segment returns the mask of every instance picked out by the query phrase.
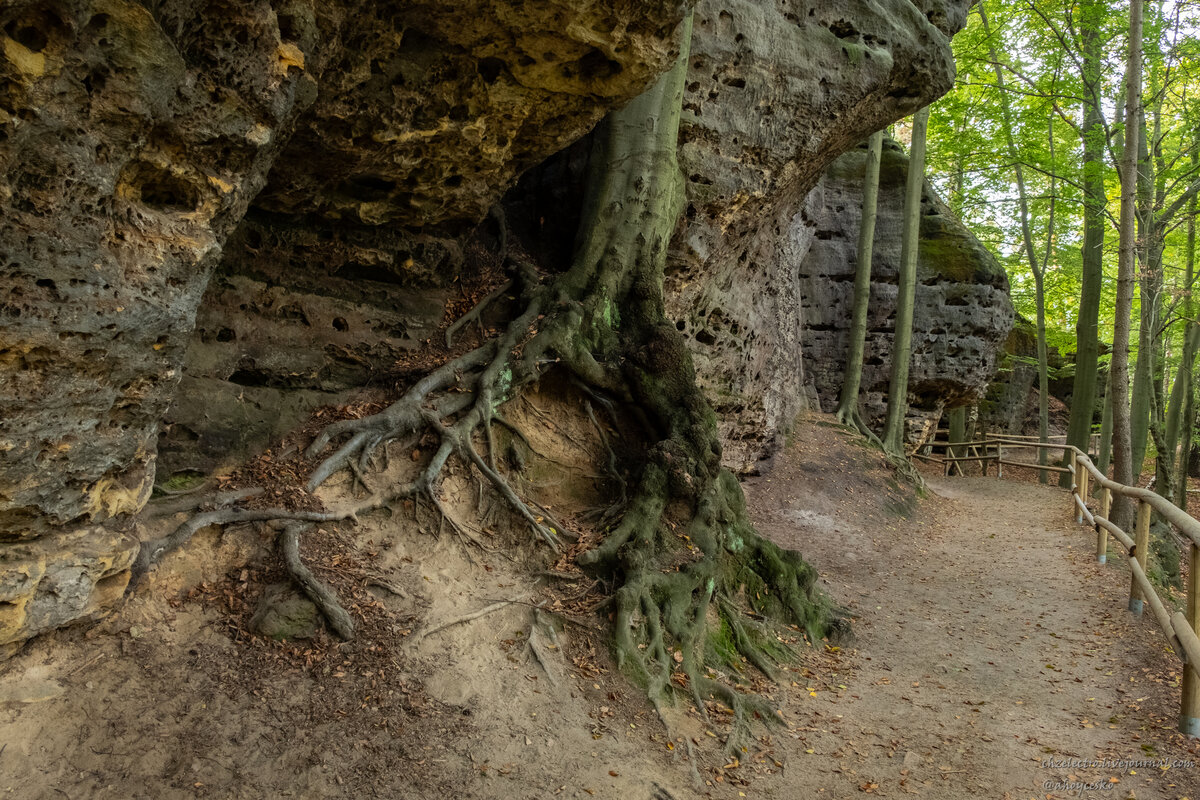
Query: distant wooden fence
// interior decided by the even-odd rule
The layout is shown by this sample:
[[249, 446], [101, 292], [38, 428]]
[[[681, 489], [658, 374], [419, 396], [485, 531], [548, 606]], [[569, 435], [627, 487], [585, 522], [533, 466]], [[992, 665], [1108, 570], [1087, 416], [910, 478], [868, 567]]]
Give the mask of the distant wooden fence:
[[[972, 462], [979, 464], [984, 476], [988, 475], [989, 464], [995, 464], [997, 477], [1002, 477], [1004, 465], [1027, 468], [1035, 468], [1042, 472], [1066, 473], [1070, 469], [1049, 464], [1042, 465], [1005, 458], [1006, 446], [1011, 454], [1014, 449], [1029, 448], [1035, 449], [1041, 446], [1036, 437], [1016, 436], [989, 436], [982, 440], [963, 442], [953, 442], [935, 439], [913, 453], [913, 457], [923, 461], [942, 465], [944, 474], [948, 476], [955, 474], [966, 475], [961, 465]], [[1063, 450], [1067, 447], [1064, 442], [1050, 444], [1048, 448], [1052, 450]], [[943, 449], [946, 455], [936, 455], [919, 451]], [[1049, 435], [1049, 439], [1065, 439], [1065, 434]], [[1098, 443], [1098, 434], [1093, 434], [1092, 443]], [[938, 429], [935, 435], [946, 433], [946, 429]]]
[[[1157, 622], [1173, 650], [1182, 659], [1183, 673], [1179, 730], [1192, 737], [1200, 738], [1200, 580], [1200, 522], [1161, 496], [1149, 490], [1124, 485], [1111, 480], [1096, 468], [1087, 454], [1065, 443], [1042, 443], [1022, 437], [990, 437], [972, 442], [933, 442], [933, 447], [946, 447], [946, 457], [914, 453], [919, 460], [943, 464], [946, 475], [963, 471], [960, 464], [977, 461], [987, 476], [988, 464], [995, 463], [997, 477], [1002, 477], [1004, 465], [1071, 474], [1071, 510], [1077, 523], [1086, 522], [1096, 530], [1096, 556], [1099, 563], [1106, 563], [1109, 533], [1124, 546], [1132, 575], [1128, 608], [1136, 615], [1141, 615], [1144, 603], [1148, 603]], [[1155, 510], [1189, 542], [1189, 566], [1186, 590], [1186, 613], [1168, 611], [1146, 574], [1151, 516]], [[1070, 454], [1069, 463], [1062, 467], [1004, 459], [1006, 450], [1030, 448]], [[1135, 533], [1132, 537], [1108, 519], [1114, 495], [1127, 497], [1137, 502]], [[1088, 508], [1089, 488], [1093, 481], [1098, 492], [1096, 512]]]

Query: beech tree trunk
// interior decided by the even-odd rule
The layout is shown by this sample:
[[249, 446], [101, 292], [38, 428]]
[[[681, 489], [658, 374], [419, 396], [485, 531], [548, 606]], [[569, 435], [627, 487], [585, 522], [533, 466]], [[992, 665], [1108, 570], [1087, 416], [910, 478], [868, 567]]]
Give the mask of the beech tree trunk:
[[1134, 481], [1139, 479], [1145, 459], [1154, 408], [1154, 381], [1157, 359], [1156, 331], [1159, 320], [1159, 307], [1161, 295], [1161, 271], [1155, 255], [1161, 252], [1155, 244], [1157, 231], [1154, 219], [1153, 187], [1154, 183], [1153, 168], [1148, 147], [1148, 139], [1144, 113], [1138, 115], [1137, 207], [1138, 259], [1137, 280], [1140, 302], [1137, 357], [1134, 372], [1130, 412], [1131, 462]]
[[869, 305], [874, 233], [877, 214], [877, 205], [883, 131], [878, 131], [869, 138], [863, 186], [862, 222], [860, 226], [854, 287], [852, 319], [849, 334], [850, 338], [843, 381], [836, 414], [840, 423], [857, 427], [865, 434], [869, 433], [859, 411], [859, 400]]
[[[1132, 461], [1129, 396], [1129, 346], [1133, 293], [1136, 268], [1136, 231], [1135, 226], [1137, 190], [1138, 123], [1141, 88], [1141, 48], [1143, 15], [1142, 0], [1130, 0], [1129, 40], [1125, 81], [1125, 139], [1119, 167], [1121, 189], [1120, 210], [1118, 276], [1115, 306], [1114, 335], [1111, 369], [1111, 388], [1113, 415], [1113, 456], [1114, 478], [1117, 482], [1128, 485], [1133, 483], [1135, 471]], [[1124, 530], [1132, 530], [1133, 506], [1129, 499], [1115, 494], [1112, 512], [1113, 521]]]
[[[1024, 251], [1035, 285], [1036, 329], [1036, 349], [1038, 364], [1038, 404], [1039, 442], [1044, 443], [1048, 442], [1048, 354], [1046, 338], [1044, 277], [1044, 267], [1039, 261], [1032, 235], [1028, 200], [1021, 158], [1015, 143], [1011, 107], [1001, 62], [993, 43], [989, 43], [989, 52], [999, 93], [1002, 119], [1009, 158], [1012, 162], [1018, 193], [1018, 210]], [[982, 2], [978, 7], [985, 36], [991, 41], [991, 34], [985, 7]], [[1046, 465], [1048, 453], [1047, 449], [1038, 449], [1037, 464]], [[1051, 228], [1049, 232], [1047, 245], [1048, 253], [1052, 239], [1053, 212], [1051, 215]], [[1039, 471], [1039, 482], [1047, 483], [1047, 472]], [[1049, 141], [1053, 148], [1053, 135]]]
[[1111, 371], [1105, 382], [1105, 389], [1102, 404], [1102, 420], [1100, 432], [1096, 466], [1103, 474], [1108, 475], [1111, 464], [1113, 411], [1112, 402]]
[[898, 458], [904, 458], [905, 420], [907, 409], [907, 391], [911, 352], [912, 326], [914, 307], [917, 259], [927, 131], [929, 108], [925, 106], [913, 116], [912, 138], [904, 206], [901, 251], [898, 280], [898, 293], [888, 403], [887, 419], [883, 440], [885, 451]]
[[[1175, 473], [1175, 504], [1184, 511], [1187, 507], [1187, 481], [1193, 434], [1193, 403], [1195, 390], [1194, 367], [1197, 353], [1200, 348], [1200, 327], [1195, 318], [1196, 309], [1192, 297], [1195, 279], [1195, 258], [1197, 201], [1194, 195], [1188, 202], [1187, 234], [1185, 260], [1185, 294], [1183, 302], [1183, 314], [1186, 333], [1180, 368], [1173, 383], [1166, 421], [1166, 438], [1167, 448]], [[1200, 156], [1194, 148], [1190, 158], [1194, 168], [1200, 160]]]
[[[1107, 200], [1104, 182], [1104, 158], [1105, 136], [1100, 100], [1102, 51], [1100, 29], [1106, 9], [1105, 4], [1096, 0], [1084, 0], [1080, 5], [1079, 19], [1083, 69], [1084, 96], [1082, 104], [1083, 122], [1081, 133], [1083, 152], [1083, 233], [1080, 302], [1076, 328], [1076, 362], [1066, 443], [1088, 452], [1095, 415], [1099, 352], [1099, 311], [1103, 278], [1103, 252], [1106, 224], [1104, 213]], [[1063, 485], [1069, 485], [1071, 475], [1062, 473]], [[1068, 463], [1065, 453], [1062, 465]]]

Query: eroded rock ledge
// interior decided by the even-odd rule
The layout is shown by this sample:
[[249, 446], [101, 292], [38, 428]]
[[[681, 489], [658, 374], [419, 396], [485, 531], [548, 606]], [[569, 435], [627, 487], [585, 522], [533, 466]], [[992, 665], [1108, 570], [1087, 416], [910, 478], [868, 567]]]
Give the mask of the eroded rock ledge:
[[[523, 169], [578, 137], [609, 109], [634, 97], [672, 60], [683, 1], [565, 0], [535, 6], [515, 0], [384, 2], [289, 0], [166, 0], [147, 5], [127, 0], [43, 0], [6, 5], [0, 12], [0, 328], [0, 647], [101, 609], [119, 597], [134, 541], [94, 526], [101, 522], [120, 523], [142, 507], [154, 485], [158, 424], [174, 396], [198, 307], [228, 234], [243, 219], [304, 113], [320, 95], [263, 204], [297, 212], [424, 225], [481, 214]], [[74, 554], [75, 586], [66, 592], [47, 566], [65, 553]], [[34, 613], [45, 603], [56, 605], [52, 614]]]
[[[0, 398], [0, 648], [108, 607], [123, 591], [135, 539], [120, 530], [145, 501], [155, 479], [159, 429], [182, 375], [187, 384], [169, 415], [162, 452], [174, 468], [211, 468], [226, 453], [254, 450], [311, 407], [367, 383], [435, 330], [455, 281], [473, 269], [471, 253], [491, 234], [476, 227], [522, 172], [543, 163], [507, 201], [550, 210], [525, 215], [525, 239], [549, 258], [570, 246], [583, 144], [550, 163], [545, 159], [586, 134], [606, 112], [635, 96], [673, 60], [683, 0], [563, 0], [534, 4], [510, 0], [387, 2], [280, 0], [136, 3], [131, 0], [44, 0], [0, 10], [0, 276]], [[950, 87], [954, 73], [947, 39], [964, 23], [968, 0], [884, 0], [880, 2], [700, 0], [680, 143], [690, 202], [672, 253], [667, 301], [722, 419], [727, 463], [748, 470], [772, 450], [804, 403], [803, 343], [820, 326], [804, 308], [806, 263], [818, 248], [816, 185], [828, 163], [873, 131], [917, 109]], [[818, 339], [808, 369], [821, 392], [817, 366], [834, 346]], [[930, 368], [948, 353], [930, 344]]]

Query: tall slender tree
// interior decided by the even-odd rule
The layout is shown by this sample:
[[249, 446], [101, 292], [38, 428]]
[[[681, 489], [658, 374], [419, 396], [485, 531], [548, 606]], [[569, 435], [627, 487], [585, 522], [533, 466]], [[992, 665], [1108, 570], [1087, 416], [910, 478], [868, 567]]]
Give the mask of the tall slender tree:
[[863, 420], [859, 408], [859, 394], [864, 356], [873, 254], [873, 243], [877, 212], [878, 190], [883, 134], [882, 129], [869, 138], [863, 186], [863, 204], [858, 243], [856, 272], [853, 293], [853, 306], [846, 365], [836, 415], [840, 423], [856, 427], [862, 434], [872, 439], [876, 438]]
[[[1076, 357], [1066, 443], [1089, 453], [1091, 432], [1095, 416], [1099, 353], [1099, 320], [1103, 271], [1103, 250], [1106, 227], [1105, 158], [1106, 135], [1101, 103], [1102, 38], [1101, 29], [1107, 8], [1104, 0], [1081, 0], [1078, 13], [1083, 87], [1081, 106], [1083, 122], [1079, 132], [1082, 146], [1083, 234], [1081, 261], [1080, 297], [1076, 325]], [[1064, 472], [1063, 481], [1070, 481], [1070, 476]]]
[[928, 105], [914, 114], [904, 207], [901, 251], [898, 279], [898, 290], [886, 426], [883, 439], [884, 449], [895, 457], [904, 457], [905, 421], [907, 410], [907, 390], [911, 353], [912, 327], [915, 293], [917, 255], [929, 110]]
[[1150, 139], [1143, 108], [1140, 108], [1138, 119], [1137, 197], [1136, 201], [1137, 259], [1136, 277], [1139, 295], [1138, 344], [1130, 404], [1131, 463], [1134, 481], [1138, 481], [1146, 455], [1148, 436], [1153, 422], [1155, 399], [1155, 375], [1157, 363], [1157, 331], [1160, 315], [1162, 275], [1156, 255], [1162, 254], [1154, 218], [1155, 198], [1155, 171], [1149, 147]]
[[[1143, 0], [1130, 0], [1128, 48], [1124, 92], [1124, 144], [1119, 166], [1121, 188], [1117, 293], [1114, 312], [1114, 336], [1110, 378], [1113, 409], [1113, 463], [1115, 480], [1124, 484], [1132, 484], [1134, 475], [1131, 441], [1129, 395], [1129, 344], [1137, 252], [1136, 232], [1137, 168], [1139, 128], [1138, 122], [1141, 97], [1141, 66], [1143, 15]], [[1132, 528], [1133, 507], [1127, 497], [1115, 495], [1111, 517], [1117, 525], [1127, 530]]]
[[[1182, 509], [1187, 509], [1187, 471], [1192, 445], [1193, 401], [1195, 392], [1194, 365], [1200, 345], [1200, 326], [1195, 318], [1195, 306], [1192, 296], [1195, 278], [1196, 213], [1197, 201], [1194, 194], [1188, 201], [1187, 232], [1185, 251], [1185, 287], [1183, 301], [1183, 313], [1185, 329], [1185, 341], [1179, 369], [1173, 386], [1167, 415], [1164, 453], [1159, 457], [1168, 461], [1161, 473], [1164, 484], [1173, 481], [1175, 503]], [[1197, 151], [1194, 147], [1190, 155], [1192, 165], [1196, 166], [1199, 159]]]
[[[992, 37], [985, 6], [981, 3], [978, 8], [984, 32], [989, 42], [989, 55], [993, 65], [996, 84], [1000, 97], [1001, 121], [1004, 131], [1007, 153], [1012, 164], [1018, 195], [1018, 210], [1023, 248], [1035, 286], [1036, 330], [1036, 348], [1038, 376], [1038, 420], [1039, 442], [1048, 443], [1048, 354], [1046, 337], [1044, 265], [1039, 261], [1031, 229], [1029, 203], [1023, 164], [1016, 144], [1013, 115], [1002, 64]], [[1047, 464], [1047, 450], [1038, 449], [1038, 464]], [[1047, 473], [1041, 470], [1038, 477], [1041, 482], [1046, 483]], [[1047, 238], [1048, 253], [1052, 245], [1053, 238], [1051, 234]], [[1053, 148], [1053, 130], [1051, 129], [1050, 142]]]

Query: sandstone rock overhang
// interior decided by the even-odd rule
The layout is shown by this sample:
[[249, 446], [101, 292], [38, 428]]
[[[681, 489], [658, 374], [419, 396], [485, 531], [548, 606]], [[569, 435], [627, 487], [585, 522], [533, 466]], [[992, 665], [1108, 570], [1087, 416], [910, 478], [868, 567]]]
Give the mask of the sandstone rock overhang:
[[[608, 111], [635, 96], [673, 60], [681, 0], [433, 1], [413, 3], [289, 0], [135, 3], [128, 0], [39, 0], [0, 9], [0, 282], [0, 574], [32, 576], [63, 553], [77, 555], [80, 580], [60, 597], [50, 579], [0, 580], [0, 645], [102, 610], [118, 596], [132, 540], [113, 532], [145, 503], [155, 478], [158, 428], [186, 366], [212, 390], [240, 374], [276, 396], [260, 415], [269, 423], [320, 357], [294, 349], [290, 365], [265, 357], [287, 351], [289, 306], [334, 294], [344, 308], [325, 320], [336, 335], [354, 330], [403, 344], [420, 333], [434, 296], [411, 295], [453, 284], [471, 231], [522, 172], [582, 136]], [[667, 279], [672, 316], [692, 344], [700, 376], [722, 416], [728, 460], [750, 466], [777, 442], [802, 403], [800, 242], [795, 223], [825, 166], [872, 131], [917, 109], [950, 87], [954, 71], [947, 38], [963, 25], [968, 0], [757, 2], [700, 0], [681, 144], [690, 202]], [[279, 316], [258, 363], [241, 369], [237, 324], [206, 327], [216, 344], [233, 345], [234, 369], [204, 361], [191, 336], [210, 277], [238, 225], [238, 253], [249, 262], [262, 242], [277, 242], [277, 260], [254, 274], [229, 263], [213, 293], [272, 299], [257, 305]], [[383, 316], [361, 301], [389, 303], [405, 292], [414, 302]], [[251, 301], [236, 309], [257, 333]], [[285, 372], [291, 385], [271, 384]]]

